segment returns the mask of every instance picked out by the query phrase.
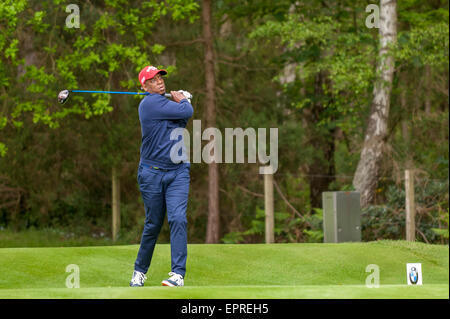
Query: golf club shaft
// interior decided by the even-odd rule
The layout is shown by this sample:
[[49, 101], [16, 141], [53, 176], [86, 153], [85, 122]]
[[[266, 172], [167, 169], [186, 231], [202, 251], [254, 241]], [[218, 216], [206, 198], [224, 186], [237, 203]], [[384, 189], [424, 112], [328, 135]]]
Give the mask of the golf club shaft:
[[[81, 90], [71, 90], [68, 92], [81, 93], [98, 93], [115, 94], [119, 94], [138, 95], [149, 95], [149, 93], [147, 92], [133, 92], [115, 91], [99, 91]], [[171, 94], [167, 93], [164, 93], [165, 97], [170, 98], [171, 98]]]

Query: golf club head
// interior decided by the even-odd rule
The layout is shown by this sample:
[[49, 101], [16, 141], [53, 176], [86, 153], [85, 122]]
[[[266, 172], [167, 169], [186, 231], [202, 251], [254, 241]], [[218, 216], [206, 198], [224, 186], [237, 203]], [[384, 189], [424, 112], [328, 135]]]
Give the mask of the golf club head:
[[69, 92], [68, 90], [64, 90], [60, 92], [59, 91], [58, 98], [58, 102], [61, 104], [63, 104], [68, 100], [69, 96]]

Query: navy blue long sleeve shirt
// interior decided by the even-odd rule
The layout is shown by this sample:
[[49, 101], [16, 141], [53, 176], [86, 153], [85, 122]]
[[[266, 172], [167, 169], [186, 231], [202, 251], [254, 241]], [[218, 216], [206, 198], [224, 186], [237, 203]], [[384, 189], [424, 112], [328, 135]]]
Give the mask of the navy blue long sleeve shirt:
[[[139, 106], [139, 117], [141, 125], [142, 141], [140, 152], [140, 162], [147, 165], [165, 169], [176, 169], [181, 163], [174, 163], [171, 158], [170, 153], [173, 146], [183, 138], [180, 134], [176, 140], [170, 140], [172, 131], [178, 128], [182, 129], [185, 128], [189, 119], [193, 114], [193, 108], [186, 98], [177, 103], [159, 94], [148, 94], [141, 102]], [[187, 162], [187, 158], [183, 162]]]

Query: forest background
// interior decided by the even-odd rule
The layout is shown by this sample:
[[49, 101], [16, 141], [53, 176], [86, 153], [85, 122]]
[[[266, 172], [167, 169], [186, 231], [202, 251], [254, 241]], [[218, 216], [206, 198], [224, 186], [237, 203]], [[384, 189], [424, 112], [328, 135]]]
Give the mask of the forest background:
[[[202, 128], [217, 127], [222, 133], [227, 128], [278, 128], [278, 171], [274, 174], [275, 242], [322, 242], [322, 191], [355, 191], [354, 181], [372, 108], [380, 42], [379, 28], [368, 27], [369, 5], [381, 5], [374, 1], [316, 1], [221, 0], [215, 1], [173, 0], [159, 1], [68, 1], [0, 0], [0, 233], [51, 232], [64, 239], [91, 238], [111, 242], [112, 184], [120, 185], [120, 229], [116, 243], [139, 243], [144, 221], [144, 209], [136, 178], [141, 137], [137, 108], [142, 97], [121, 95], [73, 95], [64, 106], [57, 103], [58, 92], [64, 89], [135, 91], [140, 89], [137, 74], [144, 65], [153, 65], [167, 69], [166, 88], [187, 90], [193, 94], [194, 119], [202, 121]], [[395, 60], [386, 135], [383, 139], [383, 154], [370, 203], [362, 207], [362, 240], [405, 239], [405, 206], [404, 171], [414, 169], [415, 185], [417, 241], [448, 244], [449, 191], [449, 63], [449, 2], [441, 0], [401, 0], [396, 2], [397, 36], [391, 52]], [[191, 185], [187, 216], [189, 243], [264, 243], [264, 176], [258, 173], [260, 164], [244, 163], [191, 163]], [[66, 26], [77, 19], [67, 20], [72, 11], [66, 9], [71, 3], [79, 7], [79, 28]], [[158, 241], [169, 242], [169, 229], [166, 222]], [[192, 119], [187, 128], [192, 134]]]

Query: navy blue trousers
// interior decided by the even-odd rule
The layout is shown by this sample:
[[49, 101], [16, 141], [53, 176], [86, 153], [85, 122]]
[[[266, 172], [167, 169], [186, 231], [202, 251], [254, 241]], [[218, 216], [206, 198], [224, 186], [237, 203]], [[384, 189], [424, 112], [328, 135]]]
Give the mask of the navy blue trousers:
[[165, 171], [140, 164], [138, 170], [138, 181], [144, 204], [146, 217], [142, 236], [140, 246], [135, 264], [135, 270], [146, 273], [150, 266], [156, 242], [165, 218], [166, 210], [170, 231], [171, 261], [171, 271], [184, 276], [186, 271], [187, 249], [187, 225], [186, 212], [188, 200], [190, 177], [190, 164], [184, 162], [178, 169]]

